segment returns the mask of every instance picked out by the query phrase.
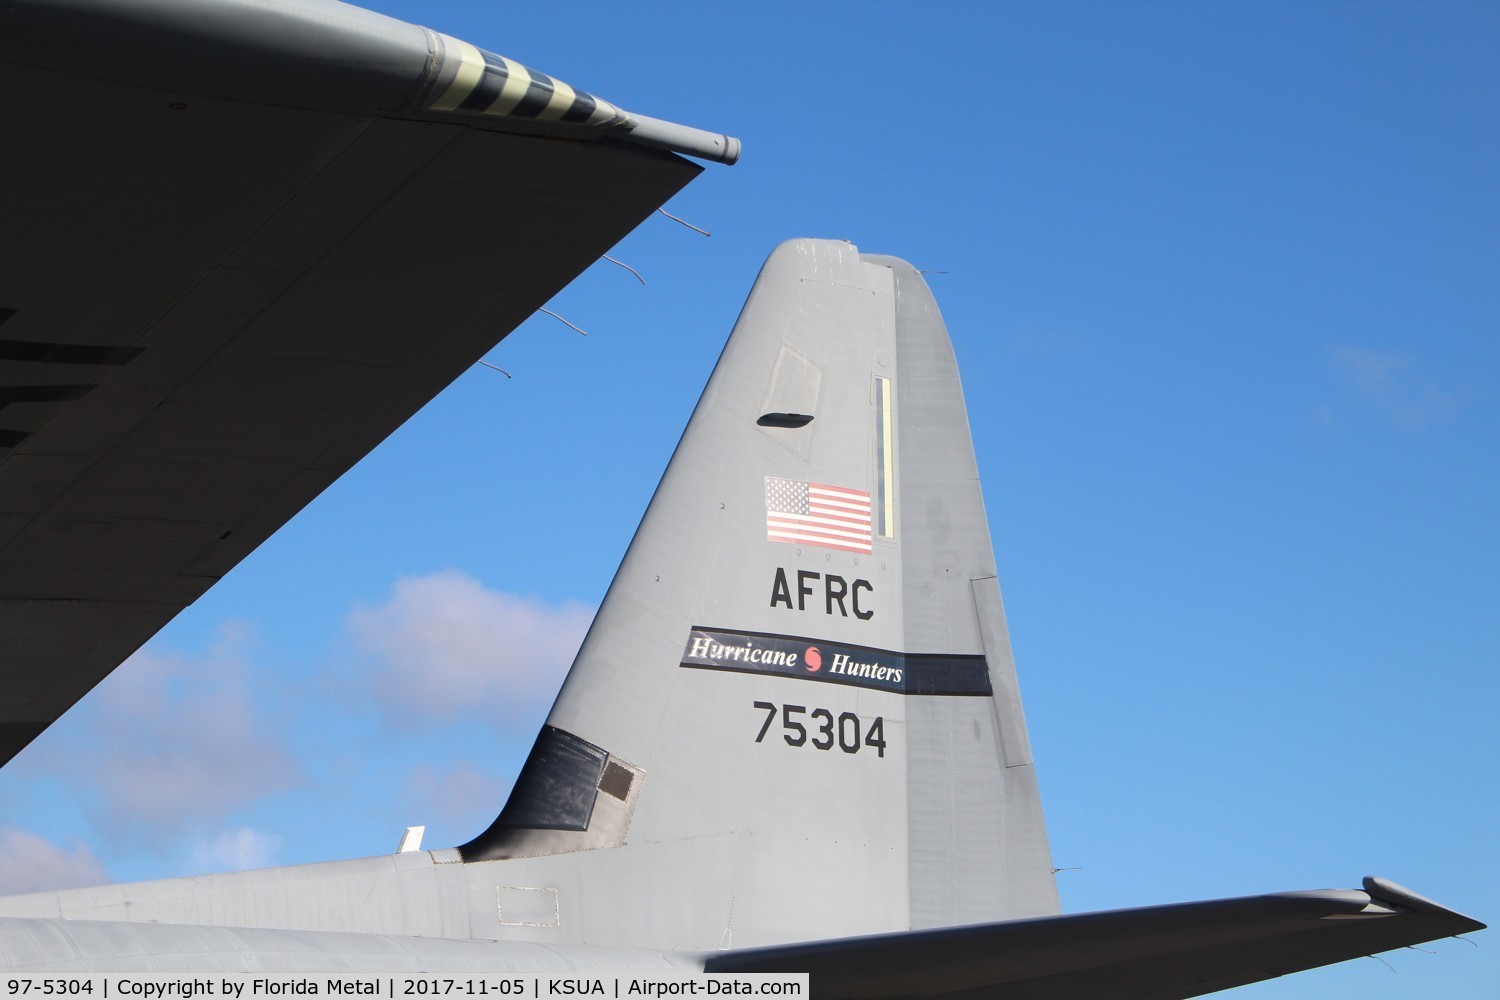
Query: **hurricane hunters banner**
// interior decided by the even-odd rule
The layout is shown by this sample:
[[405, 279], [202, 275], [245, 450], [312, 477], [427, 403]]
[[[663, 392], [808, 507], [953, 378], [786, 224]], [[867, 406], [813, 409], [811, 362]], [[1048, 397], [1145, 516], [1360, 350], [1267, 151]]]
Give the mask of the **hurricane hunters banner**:
[[694, 627], [689, 633], [680, 663], [680, 667], [766, 674], [887, 691], [907, 695], [991, 696], [988, 664], [982, 655], [903, 653], [809, 638], [702, 627]]

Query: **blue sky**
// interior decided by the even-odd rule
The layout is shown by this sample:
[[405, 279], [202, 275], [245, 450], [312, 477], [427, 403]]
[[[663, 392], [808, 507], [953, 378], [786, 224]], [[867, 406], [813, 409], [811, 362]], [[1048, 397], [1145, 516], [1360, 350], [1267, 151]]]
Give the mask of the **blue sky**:
[[[497, 50], [634, 111], [739, 135], [743, 162], [709, 169], [668, 207], [714, 234], [709, 240], [656, 216], [616, 249], [649, 283], [601, 261], [552, 302], [587, 338], [539, 314], [488, 355], [516, 378], [471, 369], [0, 774], [7, 889], [333, 859], [391, 851], [404, 825], [426, 822], [429, 847], [462, 842], [493, 818], [767, 252], [789, 236], [840, 237], [929, 269], [960, 359], [1056, 863], [1065, 909], [1075, 911], [1392, 879], [1484, 920], [1500, 917], [1500, 742], [1498, 380], [1500, 376], [1500, 9], [1482, 4], [804, 4], [612, 6], [386, 2], [375, 7]], [[1452, 941], [1244, 989], [1241, 997], [1496, 996], [1500, 954], [1489, 933]]]

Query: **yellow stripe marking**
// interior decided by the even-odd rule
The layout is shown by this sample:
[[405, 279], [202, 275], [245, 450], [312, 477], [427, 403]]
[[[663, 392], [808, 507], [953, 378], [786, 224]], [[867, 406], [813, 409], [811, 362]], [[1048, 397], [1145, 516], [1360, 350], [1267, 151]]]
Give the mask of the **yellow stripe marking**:
[[526, 94], [531, 84], [530, 72], [523, 65], [501, 57], [508, 71], [508, 75], [499, 95], [496, 99], [483, 113], [487, 115], [506, 115], [513, 111]]
[[443, 94], [428, 107], [430, 111], [454, 111], [466, 99], [483, 78], [484, 60], [479, 50], [470, 44], [443, 34], [445, 48], [451, 45], [457, 50], [460, 63], [453, 79]]
[[892, 381], [888, 378], [877, 376], [878, 407], [882, 424], [882, 478], [880, 526], [880, 537], [890, 538], [894, 536], [894, 524], [892, 511], [894, 490], [893, 431], [891, 399]]

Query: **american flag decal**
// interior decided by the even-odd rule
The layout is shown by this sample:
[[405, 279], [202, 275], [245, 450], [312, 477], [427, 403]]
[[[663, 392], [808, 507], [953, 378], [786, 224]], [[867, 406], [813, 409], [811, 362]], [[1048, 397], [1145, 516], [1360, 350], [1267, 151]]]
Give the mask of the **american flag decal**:
[[765, 477], [767, 538], [772, 541], [810, 545], [865, 554], [872, 552], [871, 519], [871, 500], [868, 492], [843, 487]]

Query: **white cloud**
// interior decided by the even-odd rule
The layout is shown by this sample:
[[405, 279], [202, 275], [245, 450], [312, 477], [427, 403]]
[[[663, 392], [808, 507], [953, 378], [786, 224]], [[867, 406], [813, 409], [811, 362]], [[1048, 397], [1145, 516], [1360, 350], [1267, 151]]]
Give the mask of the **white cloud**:
[[393, 721], [442, 721], [477, 712], [489, 713], [509, 722], [526, 716], [552, 700], [587, 629], [593, 611], [574, 601], [557, 606], [488, 589], [470, 575], [451, 569], [428, 575], [398, 579], [390, 601], [375, 607], [358, 607], [349, 617], [349, 627], [357, 643], [374, 661], [366, 681], [373, 696]]
[[237, 623], [223, 626], [219, 643], [196, 656], [147, 649], [137, 652], [108, 677], [75, 711], [81, 716], [67, 744], [49, 746], [44, 758], [46, 769], [66, 775], [71, 786], [82, 789], [89, 817], [105, 829], [153, 839], [224, 820], [228, 814], [266, 796], [301, 783], [302, 774], [285, 747], [279, 727], [257, 704], [247, 685], [242, 650], [248, 641], [247, 629]]
[[[325, 681], [303, 677], [304, 695], [266, 692], [251, 682], [267, 675], [283, 687], [286, 677], [265, 674], [254, 661], [253, 637], [242, 623], [226, 623], [210, 648], [184, 651], [148, 647], [129, 658], [67, 716], [67, 738], [38, 741], [24, 762], [29, 784], [66, 787], [68, 798], [108, 845], [112, 864], [136, 851], [174, 858], [170, 874], [240, 869], [277, 863], [286, 848], [277, 837], [291, 835], [273, 820], [279, 794], [305, 786], [309, 775], [291, 754], [304, 738], [321, 741], [308, 766], [334, 777], [324, 796], [335, 800], [380, 779], [393, 825], [429, 823], [429, 840], [467, 838], [491, 821], [505, 797], [506, 780], [484, 774], [484, 766], [511, 754], [510, 740], [522, 729], [527, 743], [554, 697], [591, 618], [591, 610], [577, 603], [558, 606], [489, 590], [467, 574], [450, 571], [398, 580], [386, 602], [353, 610], [347, 624], [360, 653], [346, 659], [351, 669]], [[78, 874], [55, 884], [97, 883], [108, 878], [89, 853], [54, 851], [56, 858], [76, 858]], [[409, 731], [371, 732], [370, 706]], [[478, 748], [449, 763], [442, 755], [472, 739]]]
[[112, 881], [100, 862], [83, 844], [75, 844], [70, 850], [62, 848], [39, 836], [14, 827], [0, 828], [0, 895], [52, 890], [104, 884]]
[[275, 856], [283, 841], [280, 836], [245, 827], [224, 830], [211, 840], [201, 840], [193, 846], [192, 855], [194, 873], [203, 874], [268, 867], [274, 864]]
[[1442, 388], [1410, 358], [1351, 345], [1343, 345], [1330, 350], [1330, 363], [1346, 380], [1360, 400], [1381, 410], [1397, 425], [1406, 428], [1420, 428], [1435, 419], [1452, 416], [1459, 407], [1458, 397]]

